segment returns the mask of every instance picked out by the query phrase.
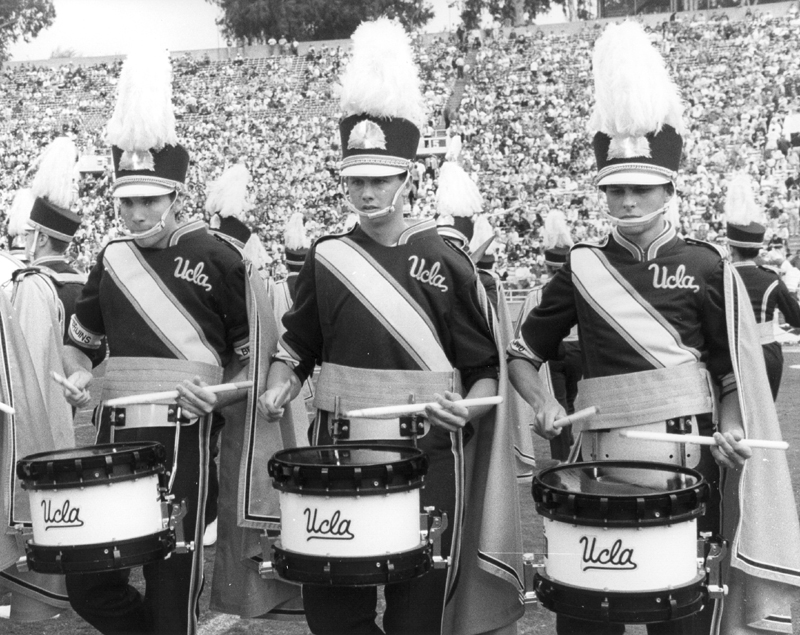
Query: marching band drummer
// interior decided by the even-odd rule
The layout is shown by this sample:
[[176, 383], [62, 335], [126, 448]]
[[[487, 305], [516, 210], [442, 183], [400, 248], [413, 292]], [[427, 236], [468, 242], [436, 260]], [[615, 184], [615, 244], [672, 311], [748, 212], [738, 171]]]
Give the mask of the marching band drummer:
[[153, 416], [145, 421], [112, 430], [104, 407], [97, 413], [98, 441], [156, 441], [165, 446], [175, 501], [187, 500], [189, 512], [183, 520], [187, 541], [194, 541], [194, 550], [143, 566], [146, 588], [144, 597], [128, 583], [130, 569], [66, 576], [70, 604], [79, 615], [103, 633], [193, 634], [197, 631], [198, 601], [203, 584], [203, 539], [211, 412], [244, 396], [241, 390], [217, 396], [203, 386], [221, 382], [224, 367], [231, 382], [247, 376], [249, 353], [249, 328], [246, 301], [246, 273], [240, 252], [209, 234], [202, 220], [180, 225], [177, 219], [190, 156], [177, 139], [171, 101], [171, 71], [167, 50], [138, 51], [127, 58], [120, 77], [117, 106], [108, 126], [107, 140], [112, 144], [115, 178], [112, 192], [128, 237], [112, 241], [102, 250], [79, 299], [70, 326], [65, 365], [70, 381], [82, 394], [66, 393], [74, 406], [83, 407], [90, 401], [87, 389], [92, 380], [90, 354], [105, 339], [110, 353], [101, 399], [178, 388], [179, 422], [170, 422], [166, 406], [154, 406]]
[[[548, 439], [559, 433], [552, 423], [566, 413], [545, 390], [535, 368], [555, 355], [561, 341], [576, 323], [581, 331], [584, 380], [579, 384], [578, 403], [599, 407], [599, 415], [584, 428], [577, 442], [580, 460], [633, 460], [676, 463], [683, 453], [686, 465], [701, 472], [712, 487], [712, 499], [698, 525], [701, 530], [719, 533], [720, 466], [727, 481], [743, 477], [742, 497], [725, 498], [727, 516], [744, 504], [746, 512], [757, 514], [765, 493], [756, 489], [769, 485], [758, 475], [768, 472], [776, 477], [771, 483], [785, 502], [784, 456], [778, 451], [756, 461], [747, 461], [754, 451], [740, 442], [744, 436], [775, 438], [779, 433], [749, 302], [738, 278], [713, 245], [680, 237], [664, 216], [675, 190], [684, 132], [681, 101], [662, 60], [639, 24], [610, 25], [596, 44], [593, 62], [597, 101], [592, 121], [599, 187], [605, 194], [612, 231], [601, 245], [581, 244], [572, 247], [566, 262], [543, 291], [540, 304], [528, 316], [509, 350], [511, 382], [537, 411], [535, 432]], [[735, 565], [756, 579], [776, 580], [775, 567], [785, 564], [786, 546], [778, 553], [757, 542], [749, 525], [737, 533], [731, 548]], [[741, 609], [729, 596], [720, 622], [721, 600], [687, 618], [648, 625], [648, 633], [752, 633], [725, 619]], [[653, 431], [714, 435], [715, 447], [672, 445], [625, 438], [614, 428], [631, 427]], [[624, 624], [594, 622], [558, 614], [558, 634], [623, 633]], [[791, 488], [785, 510], [772, 505], [762, 513], [784, 529], [793, 550], [797, 537]], [[748, 586], [747, 609], [764, 609], [763, 619], [780, 614], [785, 596], [776, 587], [764, 606]], [[742, 587], [727, 579], [733, 596], [742, 604]], [[745, 559], [765, 563], [763, 570], [745, 564]], [[797, 584], [789, 574], [780, 581]]]
[[[442, 540], [443, 553], [454, 553], [459, 541], [470, 529], [452, 535], [456, 509], [456, 480], [464, 442], [476, 443], [482, 431], [476, 419], [490, 409], [484, 406], [469, 408], [453, 403], [462, 397], [492, 396], [498, 391], [498, 352], [481, 301], [481, 293], [474, 267], [465, 253], [444, 243], [432, 220], [412, 223], [403, 218], [403, 203], [410, 190], [412, 169], [425, 116], [409, 40], [400, 25], [385, 18], [362, 24], [353, 35], [353, 56], [342, 80], [342, 176], [346, 189], [345, 206], [359, 216], [359, 224], [345, 234], [322, 237], [312, 245], [296, 283], [296, 302], [283, 319], [286, 329], [259, 405], [267, 416], [276, 420], [319, 361], [322, 365], [315, 398], [318, 414], [313, 430], [313, 444], [331, 443], [330, 429], [337, 396], [346, 404], [373, 393], [376, 406], [408, 402], [409, 395], [436, 395], [437, 406], [425, 409], [431, 430], [417, 442], [428, 455], [430, 466], [421, 503], [445, 510], [452, 521]], [[375, 624], [377, 595], [375, 587], [303, 586], [303, 599], [308, 625], [313, 633], [459, 633], [496, 631], [513, 632], [523, 610], [518, 589], [483, 571], [475, 573], [464, 564], [454, 585], [454, 569], [435, 570], [408, 582], [386, 585], [383, 631]], [[451, 625], [445, 612], [446, 587], [450, 596], [471, 588], [480, 596], [470, 608], [475, 610], [468, 628]], [[514, 499], [514, 474], [509, 470], [511, 484], [505, 500]], [[481, 524], [480, 514], [466, 519], [467, 524]], [[364, 426], [377, 426], [378, 421], [362, 420]]]

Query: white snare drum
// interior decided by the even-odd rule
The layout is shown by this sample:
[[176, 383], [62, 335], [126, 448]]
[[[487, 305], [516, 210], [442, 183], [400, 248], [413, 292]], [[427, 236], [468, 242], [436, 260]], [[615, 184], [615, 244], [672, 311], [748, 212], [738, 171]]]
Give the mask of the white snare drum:
[[165, 512], [163, 493], [165, 489], [165, 450], [159, 443], [115, 443], [31, 455], [18, 462], [17, 473], [29, 495], [34, 539], [28, 542], [26, 549], [30, 568], [41, 573], [74, 573], [126, 568], [163, 558], [174, 549], [175, 539]]
[[645, 623], [678, 619], [699, 611], [705, 603], [704, 572], [697, 558], [697, 518], [703, 514], [709, 493], [707, 484], [699, 473], [690, 469], [666, 464], [624, 461], [607, 461], [566, 465], [545, 470], [534, 478], [533, 495], [538, 513], [543, 516], [546, 552], [544, 573], [536, 574], [535, 587], [539, 600], [548, 609], [577, 618], [622, 623]]
[[431, 546], [420, 534], [420, 492], [428, 464], [426, 454], [415, 448], [398, 446], [341, 445], [309, 447], [280, 451], [268, 462], [275, 489], [280, 490], [281, 526], [280, 543], [273, 547], [273, 564], [279, 576], [290, 581], [313, 584], [354, 585], [384, 584], [412, 578], [425, 573], [431, 566]]

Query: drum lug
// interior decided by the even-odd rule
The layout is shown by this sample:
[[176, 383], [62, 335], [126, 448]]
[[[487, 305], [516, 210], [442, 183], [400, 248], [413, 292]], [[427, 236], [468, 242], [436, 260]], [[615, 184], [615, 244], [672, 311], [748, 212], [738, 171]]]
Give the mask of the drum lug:
[[187, 502], [184, 498], [179, 505], [172, 504], [169, 525], [175, 534], [175, 553], [180, 554], [184, 554], [192, 551], [196, 548], [194, 541], [186, 542], [184, 532], [183, 518], [188, 514]]
[[433, 506], [423, 507], [425, 513], [420, 514], [421, 532], [425, 538], [432, 545], [432, 553], [433, 569], [440, 569], [450, 566], [450, 557], [443, 557], [441, 554], [441, 534], [448, 528], [448, 519], [446, 513], [438, 511]]
[[544, 565], [543, 554], [525, 553], [523, 555], [524, 593], [524, 604], [535, 604], [538, 602], [536, 593], [534, 589], [534, 584], [535, 574], [540, 570], [544, 569]]
[[699, 547], [704, 553], [707, 546], [708, 548], [708, 554], [705, 558], [704, 569], [707, 576], [706, 583], [707, 592], [710, 599], [719, 599], [724, 597], [728, 592], [728, 585], [722, 584], [721, 575], [721, 564], [727, 553], [727, 542], [720, 539], [713, 539], [711, 532], [701, 532], [701, 538], [698, 542]]

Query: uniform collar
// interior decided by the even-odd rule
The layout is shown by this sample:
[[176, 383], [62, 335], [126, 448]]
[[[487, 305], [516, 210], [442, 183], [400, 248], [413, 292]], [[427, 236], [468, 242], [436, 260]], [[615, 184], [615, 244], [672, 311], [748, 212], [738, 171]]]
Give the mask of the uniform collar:
[[195, 236], [208, 233], [206, 223], [200, 220], [196, 220], [185, 224], [179, 227], [170, 237], [168, 245], [170, 247], [174, 246], [183, 241]]
[[37, 259], [31, 263], [31, 266], [49, 266], [53, 264], [57, 264], [61, 263], [65, 264], [69, 264], [69, 260], [64, 256], [58, 256], [51, 255], [47, 256], [44, 256]]
[[625, 249], [637, 260], [642, 262], [651, 260], [659, 256], [662, 251], [674, 245], [678, 238], [676, 229], [668, 222], [666, 222], [664, 229], [652, 242], [645, 250], [622, 235], [616, 226], [612, 230], [612, 236], [615, 242]]

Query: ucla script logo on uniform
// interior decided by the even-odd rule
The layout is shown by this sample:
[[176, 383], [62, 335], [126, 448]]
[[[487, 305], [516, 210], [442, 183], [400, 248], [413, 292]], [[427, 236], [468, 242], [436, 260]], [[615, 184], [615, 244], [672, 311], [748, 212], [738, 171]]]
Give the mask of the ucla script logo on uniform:
[[445, 283], [445, 277], [438, 272], [441, 266], [439, 262], [433, 263], [429, 269], [426, 269], [426, 262], [424, 258], [420, 259], [415, 254], [409, 257], [411, 264], [410, 273], [411, 277], [421, 282], [437, 288], [444, 293], [448, 291], [448, 287]]
[[189, 260], [179, 256], [174, 259], [177, 264], [174, 276], [179, 279], [194, 283], [210, 292], [213, 288], [208, 282], [208, 276], [203, 273], [204, 269], [204, 262], [199, 262], [192, 269]]
[[660, 266], [654, 263], [647, 268], [653, 272], [653, 286], [657, 289], [687, 289], [696, 293], [700, 291], [700, 287], [695, 283], [694, 276], [686, 276], [686, 267], [682, 264], [678, 266], [676, 272], [671, 276], [667, 266]]

